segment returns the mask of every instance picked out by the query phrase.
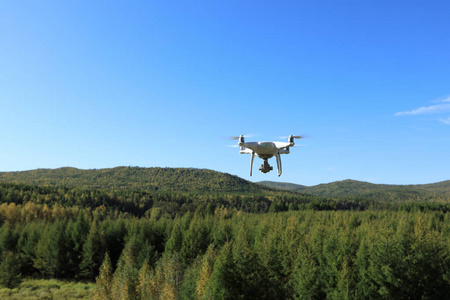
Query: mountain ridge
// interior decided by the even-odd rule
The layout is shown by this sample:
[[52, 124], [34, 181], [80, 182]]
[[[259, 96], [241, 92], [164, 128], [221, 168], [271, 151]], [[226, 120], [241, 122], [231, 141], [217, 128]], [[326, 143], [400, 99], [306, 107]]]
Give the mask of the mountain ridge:
[[107, 188], [116, 190], [127, 189], [138, 189], [148, 191], [193, 191], [209, 191], [232, 192], [245, 192], [258, 193], [265, 190], [271, 189], [230, 174], [206, 169], [184, 168], [165, 168], [155, 167], [151, 168], [131, 167], [122, 167], [98, 169], [79, 169], [71, 167], [65, 167], [54, 169], [38, 169], [25, 171], [7, 172], [0, 172], [0, 182], [9, 183], [16, 183], [53, 186], [70, 186], [90, 188]]
[[403, 185], [377, 184], [349, 179], [311, 186], [305, 186], [291, 183], [264, 181], [258, 183], [272, 188], [284, 190], [296, 191], [323, 197], [336, 198], [361, 198], [374, 200], [393, 201], [398, 200], [403, 201], [407, 200], [420, 201], [439, 200], [450, 201], [450, 180], [427, 184]]
[[5, 172], [0, 172], [0, 183], [11, 183], [50, 186], [82, 187], [90, 189], [133, 190], [169, 192], [211, 193], [250, 194], [258, 195], [270, 193], [296, 193], [315, 196], [326, 199], [339, 199], [411, 202], [409, 201], [427, 201], [450, 202], [450, 180], [430, 184], [410, 185], [399, 185], [377, 184], [349, 179], [345, 180], [311, 186], [307, 186], [291, 183], [283, 182], [263, 181], [254, 183], [234, 175], [207, 169], [185, 168], [167, 168], [155, 167], [149, 168], [120, 166], [112, 168], [96, 169], [79, 169], [71, 167], [65, 167], [54, 169], [38, 169], [25, 171]]

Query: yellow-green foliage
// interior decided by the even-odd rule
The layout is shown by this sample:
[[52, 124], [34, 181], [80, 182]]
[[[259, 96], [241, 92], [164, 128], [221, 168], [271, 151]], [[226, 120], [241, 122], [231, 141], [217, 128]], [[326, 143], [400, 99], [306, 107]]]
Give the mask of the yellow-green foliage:
[[131, 246], [127, 246], [123, 251], [118, 263], [112, 282], [111, 295], [113, 299], [136, 299], [136, 288], [138, 277], [138, 272], [135, 268], [134, 258]]
[[108, 252], [106, 252], [104, 260], [102, 265], [100, 268], [100, 273], [98, 278], [97, 279], [95, 288], [93, 292], [93, 295], [94, 299], [110, 299], [111, 297], [112, 283], [113, 276], [112, 278], [112, 269], [110, 260]]
[[160, 259], [155, 268], [154, 272], [150, 278], [149, 287], [149, 295], [142, 295], [145, 296], [150, 296], [150, 299], [177, 299], [179, 287], [181, 283], [183, 270], [178, 255], [172, 254], [167, 254]]
[[41, 299], [92, 299], [92, 292], [95, 285], [92, 283], [70, 282], [55, 280], [34, 280], [24, 280], [18, 288], [11, 289], [5, 288], [0, 289], [0, 299], [34, 300]]
[[214, 249], [211, 244], [211, 246], [209, 246], [207, 251], [203, 257], [201, 261], [200, 272], [196, 287], [197, 295], [198, 299], [208, 299], [210, 298], [206, 290], [214, 268], [214, 262], [217, 255], [216, 251]]

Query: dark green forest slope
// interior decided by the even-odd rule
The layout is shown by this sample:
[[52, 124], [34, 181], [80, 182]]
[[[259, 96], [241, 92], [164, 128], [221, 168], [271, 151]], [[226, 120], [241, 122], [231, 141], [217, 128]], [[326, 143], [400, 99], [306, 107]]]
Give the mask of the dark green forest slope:
[[326, 184], [322, 184], [310, 187], [296, 184], [265, 181], [259, 182], [259, 184], [272, 188], [280, 189], [284, 190], [297, 191], [322, 197], [333, 198], [344, 198], [361, 199], [381, 201], [400, 201], [404, 202], [415, 201], [427, 201], [450, 202], [450, 180], [432, 184], [418, 185], [397, 185], [375, 184], [352, 180], [345, 180]]

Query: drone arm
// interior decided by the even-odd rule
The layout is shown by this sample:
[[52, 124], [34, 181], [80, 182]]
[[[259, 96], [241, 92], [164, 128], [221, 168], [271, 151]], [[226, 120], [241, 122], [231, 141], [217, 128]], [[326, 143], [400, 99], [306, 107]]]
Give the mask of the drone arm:
[[[274, 142], [274, 143], [276, 147], [279, 151], [287, 150], [290, 148], [288, 147], [292, 147], [296, 144], [292, 142], [287, 143], [285, 142]], [[282, 154], [286, 154], [284, 153], [279, 153]]]
[[277, 163], [278, 175], [279, 177], [282, 173], [282, 168], [281, 161], [281, 157], [279, 153], [278, 153], [275, 155]]
[[252, 150], [251, 156], [250, 171], [250, 176], [252, 176], [253, 161], [254, 161], [255, 154]]

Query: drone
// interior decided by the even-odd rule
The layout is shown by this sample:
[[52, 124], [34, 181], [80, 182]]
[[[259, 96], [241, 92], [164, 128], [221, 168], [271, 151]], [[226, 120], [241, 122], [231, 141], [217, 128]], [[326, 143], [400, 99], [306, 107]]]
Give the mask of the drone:
[[255, 155], [262, 159], [264, 161], [259, 168], [260, 172], [267, 173], [273, 170], [273, 167], [269, 165], [268, 160], [274, 156], [275, 156], [277, 164], [278, 176], [282, 175], [281, 154], [289, 154], [290, 152], [289, 148], [295, 146], [294, 139], [300, 139], [304, 137], [300, 136], [289, 135], [288, 142], [245, 142], [243, 134], [237, 137], [233, 137], [230, 139], [238, 140], [238, 145], [240, 148], [239, 154], [251, 154], [250, 172], [250, 176], [252, 176], [253, 163]]

